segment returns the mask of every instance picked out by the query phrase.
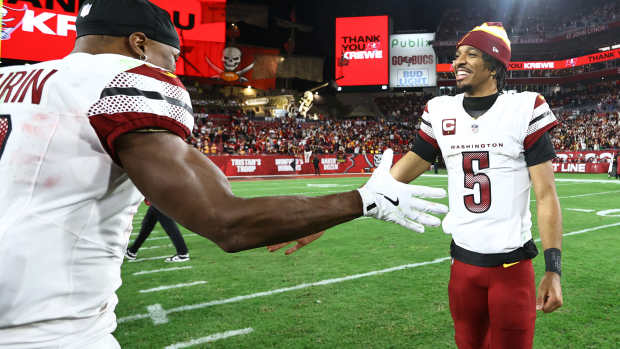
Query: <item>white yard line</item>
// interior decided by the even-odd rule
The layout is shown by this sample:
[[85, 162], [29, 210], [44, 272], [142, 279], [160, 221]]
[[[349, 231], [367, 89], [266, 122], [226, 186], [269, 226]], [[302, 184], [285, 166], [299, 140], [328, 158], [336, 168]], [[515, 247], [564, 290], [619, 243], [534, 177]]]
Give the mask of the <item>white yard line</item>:
[[[611, 194], [616, 193], [620, 193], [620, 189], [615, 191], [598, 192], [592, 193], [581, 194], [566, 196], [560, 196], [557, 198], [562, 199], [574, 198], [591, 196], [600, 195]], [[535, 199], [531, 199], [530, 202], [534, 202], [536, 201]]]
[[169, 255], [163, 255], [165, 256], [160, 256], [144, 258], [140, 258], [133, 260], [128, 260], [129, 263], [134, 263], [146, 261], [162, 259], [169, 257], [171, 256]]
[[167, 245], [160, 245], [144, 247], [141, 247], [140, 250], [154, 249], [168, 247], [173, 247], [172, 243]]
[[[165, 233], [165, 232], [160, 231], [157, 229], [155, 229], [150, 235], [149, 233], [149, 237], [152, 236], [161, 235]], [[130, 236], [134, 236], [139, 235], [139, 232], [133, 232], [135, 233], [131, 233]]]
[[558, 182], [565, 182], [586, 183], [593, 183], [614, 184], [620, 184], [620, 181], [616, 180], [608, 179], [609, 180], [599, 179], [576, 179], [560, 178], [556, 178], [555, 181]]
[[161, 286], [154, 288], [143, 290], [139, 290], [139, 293], [145, 293], [156, 292], [165, 290], [178, 288], [189, 287], [202, 284], [206, 284], [208, 282], [206, 281], [198, 281], [189, 283], [184, 283], [173, 285]]
[[587, 228], [582, 230], [571, 232], [562, 235], [567, 236], [568, 236], [580, 234], [584, 233], [601, 229], [603, 229], [616, 226], [620, 226], [620, 222], [617, 223], [609, 224], [592, 228]]
[[620, 193], [620, 190], [616, 190], [614, 191], [598, 192], [592, 193], [580, 194], [568, 196], [559, 197], [559, 199], [572, 198], [582, 197], [598, 195], [609, 194], [616, 193]]
[[218, 333], [205, 337], [190, 340], [190, 341], [173, 344], [164, 348], [166, 349], [178, 349], [185, 348], [205, 343], [216, 341], [222, 339], [228, 338], [233, 336], [244, 335], [253, 332], [253, 328], [245, 328], [245, 329], [226, 331], [227, 332]]
[[[166, 239], [170, 239], [167, 235], [165, 236], [160, 237], [156, 237], [150, 238], [152, 237], [147, 238], [146, 241], [150, 241]], [[197, 234], [183, 234], [183, 237], [186, 238], [200, 236]]]
[[[322, 280], [317, 282], [300, 284], [300, 285], [245, 295], [202, 303], [177, 307], [165, 311], [166, 315], [173, 313], [199, 309], [222, 304], [232, 303], [255, 298], [307, 288], [315, 286], [320, 286], [347, 281], [391, 272], [401, 270], [439, 263], [450, 259], [450, 257], [444, 257], [430, 261], [403, 265], [375, 271], [338, 278]], [[616, 226], [620, 226], [620, 222], [609, 224], [585, 229], [563, 234], [566, 236], [575, 235]], [[121, 323], [142, 319], [151, 318], [151, 314], [138, 314], [120, 318], [116, 322]], [[540, 239], [535, 240], [540, 242]]]
[[151, 270], [145, 270], [137, 272], [135, 272], [131, 275], [140, 275], [156, 273], [162, 272], [173, 271], [179, 270], [190, 269], [193, 267], [191, 266], [185, 266], [181, 267], [176, 267], [166, 268]]
[[591, 209], [587, 209], [571, 208], [565, 208], [565, 210], [580, 212], [593, 212], [596, 210]]

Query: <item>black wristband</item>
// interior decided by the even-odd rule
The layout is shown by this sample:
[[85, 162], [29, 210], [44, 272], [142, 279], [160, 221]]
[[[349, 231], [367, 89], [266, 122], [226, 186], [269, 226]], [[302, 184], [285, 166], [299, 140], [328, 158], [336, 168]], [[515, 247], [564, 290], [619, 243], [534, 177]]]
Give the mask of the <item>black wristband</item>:
[[544, 255], [546, 267], [546, 272], [554, 272], [561, 276], [561, 250], [554, 248], [550, 248], [545, 250], [544, 251]]

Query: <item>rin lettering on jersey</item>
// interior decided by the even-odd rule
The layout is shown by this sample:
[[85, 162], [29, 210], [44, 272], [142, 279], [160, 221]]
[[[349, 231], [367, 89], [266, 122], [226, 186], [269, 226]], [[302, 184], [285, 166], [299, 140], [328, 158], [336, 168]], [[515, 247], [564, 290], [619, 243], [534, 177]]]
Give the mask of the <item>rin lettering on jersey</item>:
[[[28, 70], [5, 73], [0, 73], [0, 102], [5, 103], [23, 103], [40, 104], [43, 90], [48, 79], [58, 71], [55, 69], [50, 70], [44, 69], [36, 69], [32, 70]], [[25, 99], [28, 94], [30, 95], [30, 99]]]

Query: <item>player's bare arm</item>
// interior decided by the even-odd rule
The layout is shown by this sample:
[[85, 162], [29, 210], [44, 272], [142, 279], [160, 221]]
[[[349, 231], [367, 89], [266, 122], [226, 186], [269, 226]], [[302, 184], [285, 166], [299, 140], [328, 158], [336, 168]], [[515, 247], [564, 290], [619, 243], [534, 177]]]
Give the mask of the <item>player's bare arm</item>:
[[546, 312], [544, 313], [552, 312], [562, 306], [563, 302], [560, 278], [560, 261], [562, 240], [562, 215], [558, 197], [556, 192], [553, 168], [550, 160], [546, 162], [532, 166], [528, 168], [533, 185], [536, 198], [538, 225], [543, 248], [545, 252], [546, 272], [541, 281], [538, 288], [537, 305], [537, 309]]
[[225, 176], [210, 160], [172, 133], [153, 133], [130, 133], [119, 137], [115, 144], [120, 161], [136, 186], [160, 209], [186, 227], [215, 242], [225, 251], [232, 252], [294, 240], [364, 215], [400, 224], [412, 230], [424, 232], [424, 225], [439, 226], [439, 219], [424, 212], [445, 213], [448, 209], [443, 205], [417, 199], [412, 196], [433, 197], [445, 197], [444, 189], [405, 185], [390, 178], [388, 170], [393, 154], [389, 151], [389, 161], [377, 169], [381, 177], [373, 176], [365, 186], [356, 191], [318, 197], [292, 196], [267, 197], [247, 199], [235, 197]]
[[155, 205], [189, 229], [217, 243], [222, 249], [231, 252], [293, 240], [355, 218], [362, 215], [362, 200], [356, 191], [321, 197], [290, 196], [286, 197], [270, 197], [246, 199], [237, 197], [231, 192], [229, 183], [221, 171], [201, 153], [189, 146], [180, 138], [170, 133], [131, 133], [122, 136], [116, 141], [117, 152], [125, 170], [135, 184]]
[[425, 160], [417, 154], [411, 151], [404, 155], [391, 169], [390, 174], [398, 181], [404, 183], [408, 183], [412, 181], [418, 177], [423, 173], [428, 170], [431, 163]]

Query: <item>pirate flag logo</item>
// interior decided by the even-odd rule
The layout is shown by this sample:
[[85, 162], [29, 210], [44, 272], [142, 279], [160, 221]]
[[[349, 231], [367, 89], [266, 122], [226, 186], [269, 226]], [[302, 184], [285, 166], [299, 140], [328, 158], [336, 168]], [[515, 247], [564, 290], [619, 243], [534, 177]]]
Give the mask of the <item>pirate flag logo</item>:
[[236, 81], [245, 82], [249, 81], [243, 75], [249, 71], [254, 67], [254, 62], [253, 62], [244, 68], [237, 70], [241, 62], [242, 56], [242, 52], [239, 48], [230, 46], [223, 49], [221, 61], [224, 67], [223, 69], [214, 64], [206, 55], [205, 57], [206, 61], [212, 69], [214, 69], [218, 74], [211, 77], [212, 78], [218, 78], [225, 81], [232, 82]]
[[13, 8], [3, 5], [0, 9], [1, 21], [1, 25], [0, 40], [8, 40], [11, 38], [11, 34], [21, 25], [25, 14], [28, 8], [25, 4], [22, 9]]

